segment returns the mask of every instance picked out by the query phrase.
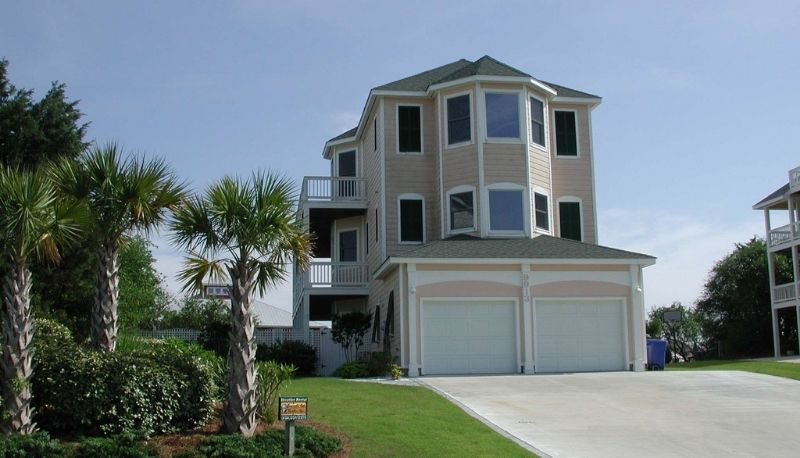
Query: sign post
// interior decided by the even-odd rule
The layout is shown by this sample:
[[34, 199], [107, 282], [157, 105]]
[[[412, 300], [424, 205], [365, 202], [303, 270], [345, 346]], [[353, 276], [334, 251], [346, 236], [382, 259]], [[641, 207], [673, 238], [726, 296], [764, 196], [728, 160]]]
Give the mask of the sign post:
[[295, 451], [295, 420], [307, 420], [307, 409], [308, 397], [279, 397], [278, 419], [285, 422], [284, 449], [288, 456], [293, 456]]

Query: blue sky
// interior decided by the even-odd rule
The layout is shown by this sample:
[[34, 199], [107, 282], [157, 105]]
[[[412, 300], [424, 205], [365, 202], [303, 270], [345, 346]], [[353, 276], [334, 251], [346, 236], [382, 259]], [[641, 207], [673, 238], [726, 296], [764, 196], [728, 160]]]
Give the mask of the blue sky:
[[[132, 150], [165, 156], [198, 190], [224, 174], [246, 174], [257, 168], [278, 170], [293, 178], [329, 173], [320, 153], [325, 140], [355, 125], [371, 87], [461, 58], [475, 60], [485, 53], [542, 79], [603, 96], [605, 102], [594, 111], [593, 124], [600, 243], [657, 255], [659, 264], [646, 270], [646, 305], [695, 301], [710, 267], [736, 243], [763, 232], [763, 217], [750, 206], [786, 181], [788, 169], [800, 165], [800, 151], [796, 141], [800, 72], [800, 2], [564, 2], [560, 1], [350, 2], [187, 2], [34, 1], [5, 3], [0, 14], [0, 55], [10, 60], [10, 80], [41, 95], [53, 80], [63, 81], [90, 123], [89, 140], [116, 140]], [[172, 288], [181, 255], [157, 238], [158, 264]], [[267, 294], [266, 301], [288, 309], [290, 293], [288, 285]]]

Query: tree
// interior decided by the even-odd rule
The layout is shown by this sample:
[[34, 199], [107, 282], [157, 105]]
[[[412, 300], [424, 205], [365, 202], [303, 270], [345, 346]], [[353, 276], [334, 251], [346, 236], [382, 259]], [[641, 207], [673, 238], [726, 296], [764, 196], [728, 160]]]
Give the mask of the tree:
[[[711, 343], [722, 343], [725, 353], [734, 356], [760, 356], [772, 354], [772, 335], [770, 291], [766, 244], [762, 239], [754, 237], [745, 244], [736, 244], [735, 250], [716, 263], [710, 273], [702, 295], [696, 306], [696, 310], [702, 320], [702, 330]], [[791, 278], [791, 265], [783, 258], [778, 258], [776, 268], [777, 274]]]
[[5, 306], [3, 316], [3, 352], [1, 361], [3, 373], [3, 391], [6, 416], [3, 420], [3, 429], [7, 432], [18, 432], [26, 434], [33, 432], [30, 380], [33, 374], [32, 359], [33, 322], [30, 303], [31, 273], [28, 266], [31, 258], [36, 257], [59, 261], [61, 246], [78, 240], [82, 220], [80, 207], [71, 202], [58, 200], [53, 186], [41, 171], [21, 171], [0, 167], [0, 253], [11, 262], [5, 268], [3, 293]]
[[65, 85], [54, 82], [48, 92], [38, 101], [33, 101], [33, 91], [15, 87], [7, 77], [8, 60], [0, 59], [0, 163], [14, 167], [30, 168], [48, 161], [53, 161], [64, 157], [76, 158], [87, 146], [83, 139], [89, 124], [78, 124], [82, 114], [77, 107], [79, 101], [66, 101]]
[[204, 279], [231, 281], [231, 330], [228, 355], [230, 368], [228, 392], [224, 416], [226, 431], [252, 437], [257, 425], [256, 413], [257, 407], [254, 325], [251, 300], [256, 289], [262, 296], [267, 288], [285, 279], [292, 259], [301, 270], [308, 264], [311, 248], [311, 238], [304, 230], [293, 203], [296, 197], [292, 184], [287, 179], [273, 174], [256, 173], [248, 181], [227, 177], [209, 187], [203, 195], [188, 199], [174, 214], [171, 226], [173, 242], [189, 252], [179, 276], [185, 283], [183, 289], [201, 292]]
[[93, 346], [109, 353], [115, 351], [118, 327], [118, 310], [119, 288], [118, 256], [120, 248], [127, 242], [131, 232], [136, 231], [146, 234], [165, 220], [167, 211], [177, 206], [184, 195], [185, 185], [178, 182], [175, 175], [162, 159], [147, 160], [143, 157], [133, 156], [126, 157], [123, 149], [112, 143], [101, 147], [95, 147], [77, 161], [60, 161], [54, 173], [54, 178], [59, 187], [59, 191], [85, 202], [89, 212], [91, 230], [89, 236], [96, 253], [95, 301], [93, 305], [90, 335]]
[[223, 301], [213, 298], [205, 298], [194, 296], [185, 296], [177, 310], [168, 310], [165, 314], [160, 324], [162, 328], [177, 328], [202, 329], [207, 325], [214, 323], [220, 323], [228, 325], [230, 321], [230, 313], [229, 308]]
[[[674, 302], [669, 306], [663, 306], [652, 309], [649, 314], [649, 319], [647, 323], [648, 333], [655, 338], [663, 337], [668, 343], [669, 348], [687, 361], [704, 349], [704, 339], [701, 331], [702, 323], [701, 318], [694, 309], [686, 307], [679, 302]], [[668, 322], [664, 320], [664, 311], [681, 311], [682, 320], [674, 322]]]
[[[16, 87], [7, 78], [9, 62], [0, 58], [0, 164], [29, 169], [64, 158], [75, 159], [88, 145], [83, 141], [89, 123], [81, 123], [82, 114], [78, 108], [78, 101], [69, 101], [66, 97], [66, 86], [55, 82], [41, 100], [35, 100], [33, 91]], [[31, 305], [37, 314], [53, 317], [69, 325], [75, 333], [87, 328], [93, 294], [93, 285], [90, 278], [94, 271], [94, 250], [85, 242], [63, 248], [60, 262], [56, 264], [32, 258], [28, 266], [36, 280], [31, 289]], [[0, 272], [7, 264], [7, 259], [0, 257]]]
[[337, 343], [343, 348], [347, 362], [351, 362], [357, 358], [358, 352], [363, 345], [365, 335], [370, 328], [372, 320], [371, 314], [359, 312], [351, 312], [339, 315], [334, 315], [332, 321], [332, 340]]
[[140, 235], [136, 235], [121, 247], [118, 258], [119, 264], [119, 305], [120, 327], [127, 329], [152, 329], [160, 322], [168, 308], [171, 299], [168, 292], [164, 289], [163, 278], [154, 267], [155, 260], [150, 249], [150, 242]]

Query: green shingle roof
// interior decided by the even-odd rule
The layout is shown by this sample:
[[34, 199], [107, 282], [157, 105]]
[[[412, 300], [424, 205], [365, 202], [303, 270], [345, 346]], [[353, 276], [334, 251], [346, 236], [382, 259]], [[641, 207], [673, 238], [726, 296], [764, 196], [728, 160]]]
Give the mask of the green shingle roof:
[[527, 259], [643, 259], [654, 260], [654, 256], [544, 235], [540, 235], [532, 238], [496, 239], [484, 239], [467, 236], [461, 236], [435, 241], [399, 254], [392, 258], [423, 258], [440, 259], [444, 258]]
[[[403, 91], [420, 92], [427, 91], [430, 86], [473, 76], [504, 76], [533, 78], [531, 75], [508, 65], [486, 55], [474, 62], [463, 59], [392, 82], [374, 88], [374, 90]], [[557, 96], [589, 98], [601, 98], [594, 95], [555, 84], [537, 80], [557, 91]]]

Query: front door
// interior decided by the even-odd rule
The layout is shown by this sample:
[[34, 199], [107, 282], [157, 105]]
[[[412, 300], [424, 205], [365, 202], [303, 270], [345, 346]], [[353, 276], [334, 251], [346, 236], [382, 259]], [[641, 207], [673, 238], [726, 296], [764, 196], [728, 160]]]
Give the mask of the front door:
[[344, 152], [338, 154], [338, 177], [344, 178], [339, 180], [338, 191], [338, 197], [345, 199], [357, 197], [356, 194], [356, 189], [355, 180], [347, 179], [356, 176], [356, 151], [352, 150]]

